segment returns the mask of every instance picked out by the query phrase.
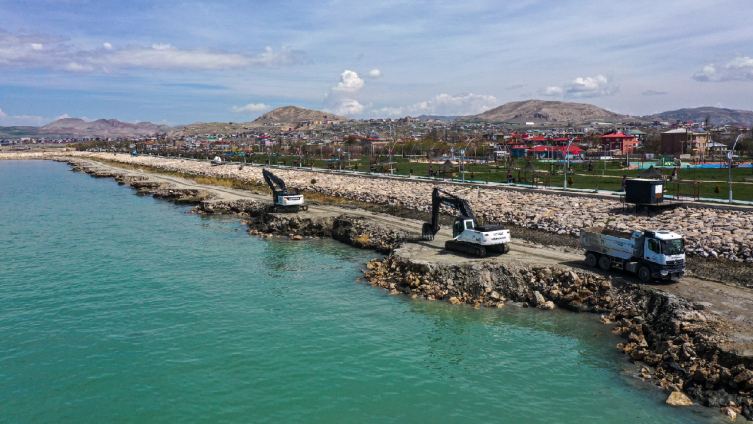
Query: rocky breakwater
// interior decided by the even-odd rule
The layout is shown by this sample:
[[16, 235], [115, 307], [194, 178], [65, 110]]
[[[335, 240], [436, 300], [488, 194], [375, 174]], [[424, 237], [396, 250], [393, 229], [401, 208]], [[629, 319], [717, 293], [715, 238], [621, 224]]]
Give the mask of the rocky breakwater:
[[118, 182], [119, 185], [126, 185], [136, 190], [138, 195], [150, 195], [156, 198], [167, 200], [180, 204], [194, 204], [205, 200], [211, 197], [211, 193], [201, 190], [172, 188], [170, 183], [150, 180], [149, 175], [135, 175], [110, 169], [105, 169], [75, 160], [66, 159], [66, 162], [71, 165], [73, 172], [85, 173], [95, 178], [111, 178]]
[[401, 243], [413, 236], [407, 232], [388, 229], [384, 227], [359, 217], [346, 214], [325, 216], [318, 216], [311, 214], [302, 215], [274, 214], [264, 211], [248, 220], [249, 233], [253, 235], [281, 235], [296, 239], [307, 237], [328, 237], [355, 247], [375, 250], [381, 253], [389, 253]]
[[[721, 209], [684, 207], [666, 211], [651, 217], [623, 212], [621, 203], [616, 199], [606, 199], [602, 197], [575, 197], [529, 190], [504, 189], [497, 186], [467, 186], [449, 185], [443, 182], [402, 178], [391, 178], [388, 183], [382, 178], [295, 169], [276, 168], [275, 173], [286, 181], [288, 186], [301, 190], [393, 207], [409, 209], [429, 213], [432, 187], [440, 186], [468, 200], [479, 218], [489, 223], [508, 224], [552, 233], [578, 236], [581, 228], [605, 224], [609, 220], [613, 228], [622, 231], [661, 229], [677, 232], [685, 236], [689, 255], [715, 258], [744, 263], [753, 263], [753, 212]], [[222, 178], [232, 178], [263, 185], [261, 167], [238, 165], [212, 166], [207, 162], [124, 155], [115, 156], [98, 153], [74, 153], [78, 156], [98, 158], [176, 171]]]
[[234, 201], [202, 201], [189, 213], [206, 214], [233, 214], [248, 218], [244, 223], [248, 226], [250, 235], [266, 238], [273, 237], [285, 237], [295, 240], [306, 238], [331, 238], [355, 247], [375, 250], [381, 253], [389, 253], [405, 241], [416, 236], [404, 231], [393, 230], [373, 222], [361, 216], [356, 216], [345, 213], [338, 214], [328, 213], [319, 214], [314, 211], [295, 213], [269, 213], [271, 203], [251, 200], [238, 200]]
[[367, 283], [389, 290], [391, 294], [483, 307], [501, 308], [510, 302], [520, 306], [544, 309], [564, 308], [574, 311], [599, 313], [604, 324], [613, 326], [613, 332], [627, 340], [616, 345], [639, 366], [638, 377], [650, 381], [671, 393], [669, 401], [681, 403], [686, 396], [704, 405], [719, 408], [727, 415], [739, 414], [753, 419], [753, 364], [750, 359], [724, 350], [724, 325], [706, 312], [703, 304], [696, 304], [674, 295], [642, 286], [629, 284], [623, 287], [615, 287], [610, 279], [590, 272], [559, 266], [539, 266], [511, 261], [503, 263], [492, 261], [474, 260], [460, 264], [450, 264], [411, 259], [397, 249], [391, 256], [369, 262], [364, 272]]

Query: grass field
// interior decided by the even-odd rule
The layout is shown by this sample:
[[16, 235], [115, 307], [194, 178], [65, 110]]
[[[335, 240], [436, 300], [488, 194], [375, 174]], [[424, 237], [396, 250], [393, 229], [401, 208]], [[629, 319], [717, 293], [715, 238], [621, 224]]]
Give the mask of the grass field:
[[[617, 161], [592, 161], [591, 171], [586, 163], [572, 163], [573, 173], [568, 172], [568, 177], [572, 178], [572, 183], [568, 182], [568, 188], [593, 190], [621, 191], [623, 175], [632, 178], [644, 170], [630, 170], [624, 167]], [[532, 184], [533, 174], [517, 171], [528, 163], [528, 159], [516, 159], [509, 169], [507, 163], [467, 163], [465, 167], [465, 181], [486, 182], [507, 182], [508, 168], [516, 182]], [[677, 180], [699, 182], [700, 197], [723, 200], [728, 199], [729, 184], [728, 179], [728, 168], [685, 169], [678, 169]], [[441, 163], [414, 162], [396, 156], [392, 161], [392, 174], [428, 178], [430, 165], [436, 173], [436, 178], [462, 180], [463, 176], [455, 165], [452, 170], [443, 168]], [[544, 161], [533, 160], [532, 164], [539, 169], [535, 174], [539, 186], [563, 187], [565, 179], [562, 163], [551, 163]], [[732, 187], [734, 200], [753, 201], [753, 182], [746, 182], [744, 178], [753, 179], [753, 168], [732, 168]], [[341, 166], [344, 171], [370, 172], [370, 157], [364, 156], [350, 161], [343, 161], [341, 165], [336, 161], [329, 161], [313, 158], [302, 162], [304, 166], [326, 169], [330, 166], [337, 170]], [[265, 163], [268, 158], [273, 165], [298, 166], [299, 157], [295, 156], [266, 157], [257, 155], [253, 159], [253, 163]], [[390, 166], [381, 164], [388, 161], [386, 157], [379, 157], [379, 163], [374, 168], [377, 174], [389, 173]], [[692, 197], [694, 190], [691, 184], [681, 184], [679, 194], [683, 197]], [[678, 185], [668, 181], [665, 189], [667, 194], [674, 194]], [[673, 169], [657, 169], [668, 177], [672, 174]], [[243, 161], [242, 157], [229, 158], [235, 161]]]

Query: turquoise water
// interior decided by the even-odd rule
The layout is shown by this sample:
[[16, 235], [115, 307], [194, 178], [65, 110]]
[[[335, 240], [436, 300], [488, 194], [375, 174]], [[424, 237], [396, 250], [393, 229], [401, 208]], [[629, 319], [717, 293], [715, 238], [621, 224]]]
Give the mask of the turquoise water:
[[435, 423], [552, 422], [583, 423], [706, 422], [718, 415], [702, 408], [672, 409], [663, 403], [667, 395], [629, 376], [624, 357], [616, 351], [609, 327], [597, 323], [594, 315], [537, 311], [510, 306], [501, 310], [475, 309], [394, 296], [356, 280], [365, 261], [376, 255], [327, 240], [296, 242], [248, 237], [238, 219], [185, 215], [187, 208], [141, 196], [112, 182], [69, 172], [65, 163], [31, 162], [0, 162], [0, 238], [3, 248], [0, 278], [0, 423], [293, 423]]

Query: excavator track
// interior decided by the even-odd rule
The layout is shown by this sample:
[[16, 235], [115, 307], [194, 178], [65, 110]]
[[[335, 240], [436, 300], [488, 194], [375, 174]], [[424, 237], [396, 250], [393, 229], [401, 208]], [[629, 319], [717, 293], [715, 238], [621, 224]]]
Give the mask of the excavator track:
[[460, 252], [481, 257], [485, 257], [487, 254], [487, 250], [485, 247], [465, 242], [454, 240], [447, 240], [445, 244], [445, 249], [447, 250]]

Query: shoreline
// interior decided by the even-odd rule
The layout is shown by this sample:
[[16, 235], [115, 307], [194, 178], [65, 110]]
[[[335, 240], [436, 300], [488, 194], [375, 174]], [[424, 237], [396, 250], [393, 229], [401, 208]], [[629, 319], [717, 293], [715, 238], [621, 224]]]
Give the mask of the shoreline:
[[[482, 307], [503, 307], [507, 300], [545, 309], [559, 307], [577, 311], [602, 313], [604, 323], [616, 323], [615, 332], [628, 340], [617, 345], [636, 362], [645, 364], [640, 376], [672, 392], [684, 392], [707, 406], [723, 408], [723, 413], [753, 417], [753, 359], [726, 347], [725, 325], [708, 306], [659, 289], [626, 283], [623, 278], [615, 278], [561, 264], [514, 260], [495, 261], [463, 258], [456, 262], [427, 259], [414, 250], [426, 249], [430, 256], [436, 247], [420, 243], [408, 243], [415, 231], [400, 231], [388, 227], [396, 222], [365, 213], [355, 217], [348, 211], [326, 206], [313, 217], [266, 213], [265, 204], [269, 202], [268, 195], [259, 193], [246, 199], [227, 197], [218, 200], [205, 188], [177, 188], [165, 181], [154, 181], [153, 174], [99, 170], [71, 157], [61, 160], [80, 164], [75, 169], [98, 177], [114, 177], [119, 184], [128, 184], [142, 194], [184, 203], [197, 203], [194, 213], [233, 213], [250, 218], [247, 222], [250, 234], [274, 234], [293, 237], [330, 237], [356, 247], [373, 249], [391, 255], [367, 263], [366, 279], [370, 284], [385, 288], [392, 293]], [[578, 255], [569, 254], [567, 259], [571, 261]]]

